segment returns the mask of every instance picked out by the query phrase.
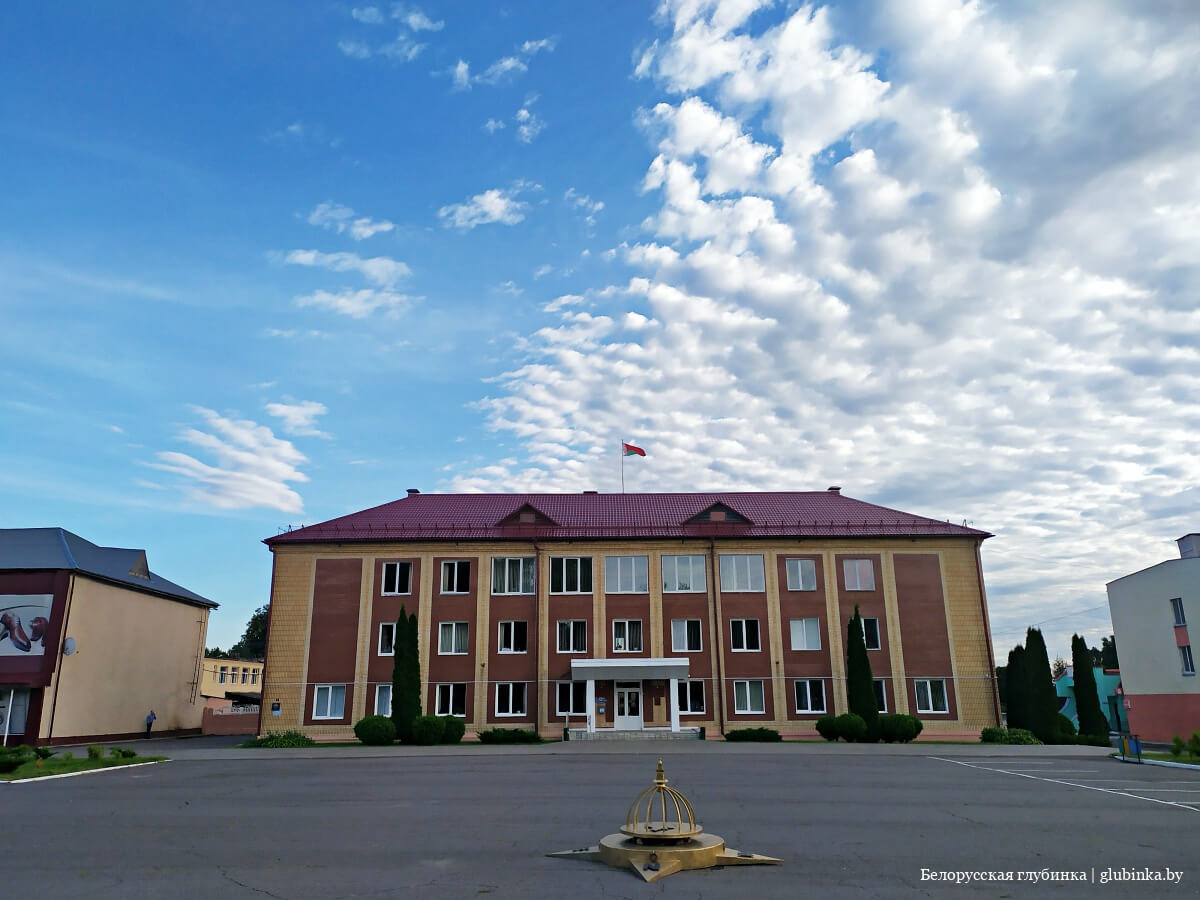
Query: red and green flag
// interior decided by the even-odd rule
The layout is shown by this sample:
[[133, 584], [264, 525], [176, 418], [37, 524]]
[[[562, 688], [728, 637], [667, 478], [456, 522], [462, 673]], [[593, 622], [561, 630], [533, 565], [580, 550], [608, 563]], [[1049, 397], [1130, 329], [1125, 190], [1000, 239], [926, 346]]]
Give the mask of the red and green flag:
[[645, 450], [632, 444], [622, 442], [623, 456], [638, 456], [645, 457], [646, 453]]

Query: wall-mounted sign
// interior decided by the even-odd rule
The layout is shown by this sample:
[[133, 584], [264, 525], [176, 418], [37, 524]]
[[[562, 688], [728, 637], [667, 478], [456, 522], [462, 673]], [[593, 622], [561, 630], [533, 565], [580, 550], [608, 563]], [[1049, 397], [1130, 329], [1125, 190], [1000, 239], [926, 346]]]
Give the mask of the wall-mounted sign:
[[271, 714], [274, 716], [281, 716], [281, 703], [277, 700], [272, 702], [271, 707]]
[[45, 641], [50, 625], [53, 595], [49, 594], [29, 595], [0, 595], [0, 657], [42, 656], [45, 652]]

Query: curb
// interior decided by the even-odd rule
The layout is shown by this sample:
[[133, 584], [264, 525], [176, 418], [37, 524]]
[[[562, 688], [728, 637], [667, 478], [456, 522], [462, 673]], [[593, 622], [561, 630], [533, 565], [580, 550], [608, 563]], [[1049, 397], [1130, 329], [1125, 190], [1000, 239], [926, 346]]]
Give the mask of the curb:
[[6, 784], [20, 784], [53, 780], [129, 769], [159, 764], [171, 760], [158, 760], [154, 761], [117, 766], [111, 766], [74, 772], [49, 775], [5, 781]]
[[[1139, 764], [1189, 770], [1200, 771], [1200, 764], [1179, 763], [1166, 761], [1142, 759]], [[1138, 757], [1127, 757], [1119, 755], [1114, 755], [1113, 758], [1122, 762], [1139, 763]]]

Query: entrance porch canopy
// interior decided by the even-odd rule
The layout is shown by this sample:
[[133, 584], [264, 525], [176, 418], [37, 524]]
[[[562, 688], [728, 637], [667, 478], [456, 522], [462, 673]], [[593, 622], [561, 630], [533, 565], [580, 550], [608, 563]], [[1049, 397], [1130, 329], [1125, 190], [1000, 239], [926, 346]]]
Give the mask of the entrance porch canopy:
[[626, 659], [616, 658], [575, 659], [571, 661], [571, 676], [573, 681], [616, 680], [628, 681], [688, 679], [688, 658], [643, 658], [635, 657]]

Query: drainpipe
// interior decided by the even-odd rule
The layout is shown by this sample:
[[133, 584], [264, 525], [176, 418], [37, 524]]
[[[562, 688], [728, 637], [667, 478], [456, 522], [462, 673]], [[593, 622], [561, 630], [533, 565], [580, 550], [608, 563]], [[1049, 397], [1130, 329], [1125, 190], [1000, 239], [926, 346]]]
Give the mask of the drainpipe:
[[709, 542], [709, 550], [711, 577], [710, 598], [713, 602], [709, 613], [715, 616], [715, 637], [713, 641], [717, 660], [717, 681], [714, 692], [714, 699], [717, 703], [718, 715], [718, 725], [721, 736], [724, 737], [726, 725], [725, 707], [723, 655], [722, 636], [723, 632], [722, 613], [717, 580], [718, 574], [714, 540], [710, 537]]

